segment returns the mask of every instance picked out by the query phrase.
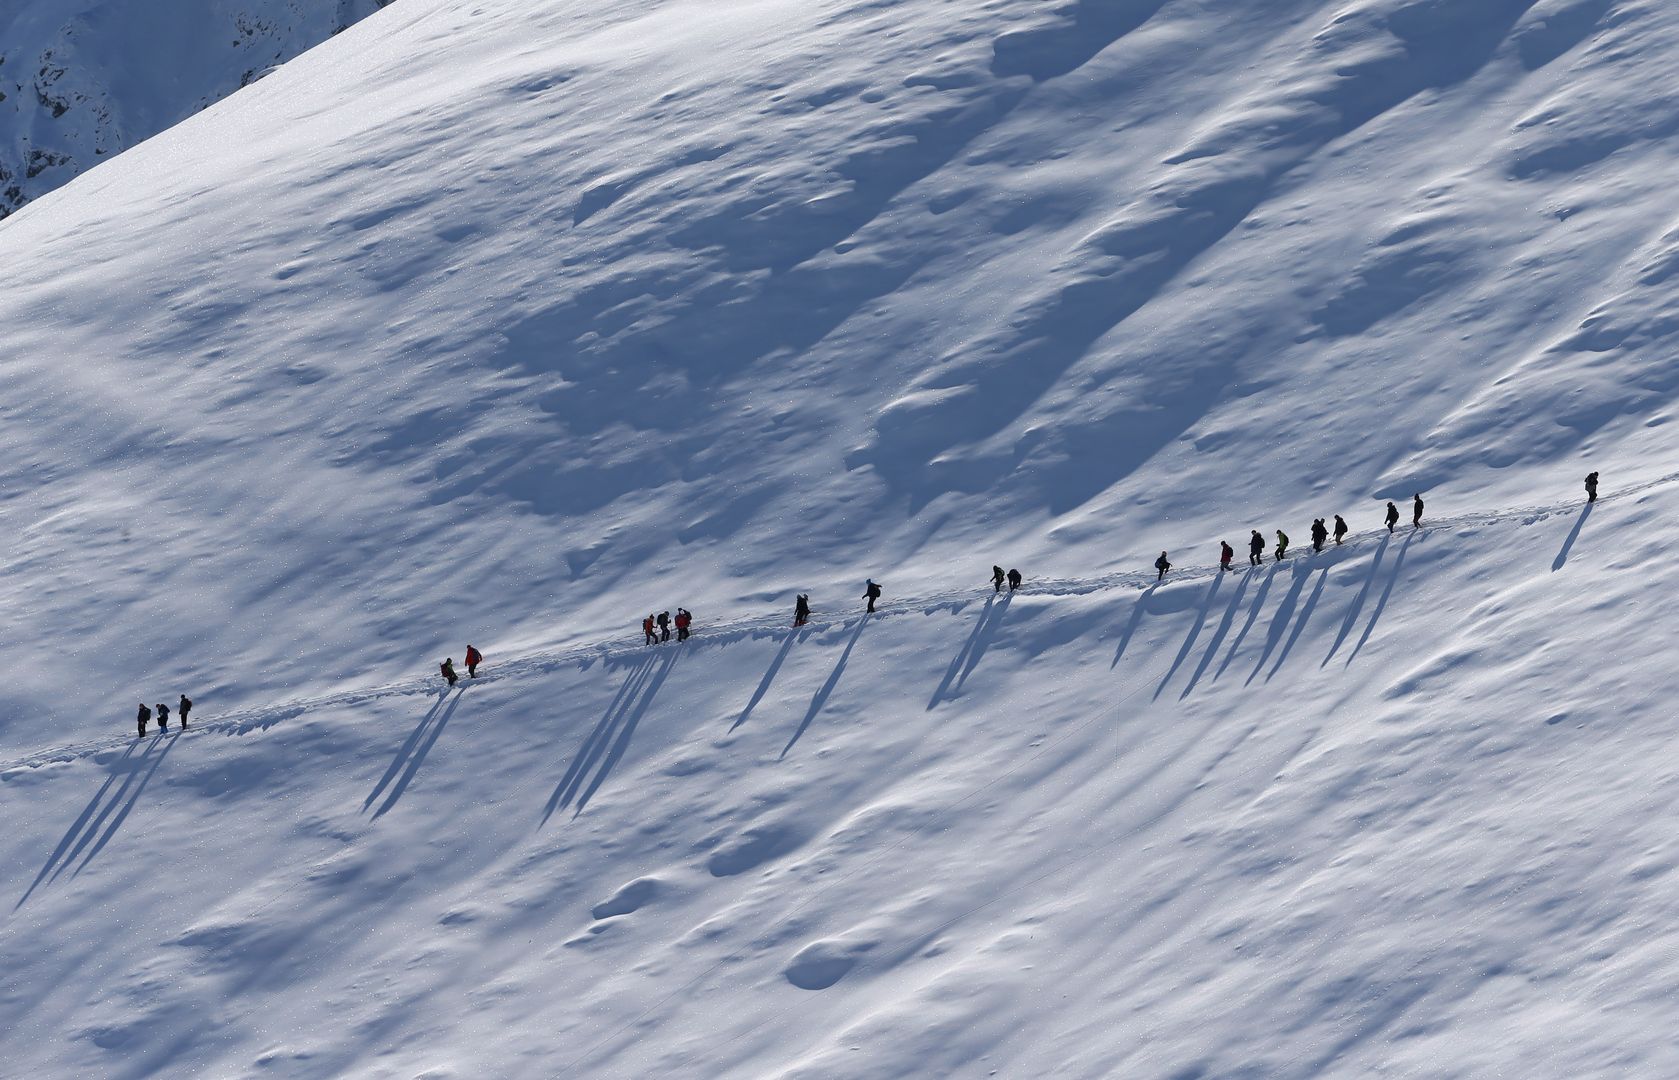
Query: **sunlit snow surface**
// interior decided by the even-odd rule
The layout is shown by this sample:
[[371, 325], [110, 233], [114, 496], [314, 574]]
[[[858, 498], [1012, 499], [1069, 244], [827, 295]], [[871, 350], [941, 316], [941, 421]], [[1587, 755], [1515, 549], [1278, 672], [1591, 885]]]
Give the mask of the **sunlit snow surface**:
[[[1639, 2], [1194, 2], [453, 4], [406, 0], [0, 223], [0, 519], [10, 708], [1, 714], [0, 1056], [22, 1076], [1662, 1076], [1676, 1075], [1672, 707], [1666, 539], [1675, 510], [1672, 145], [1679, 13]], [[1245, 549], [1249, 528], [1290, 531], [1298, 559], [1218, 576], [1217, 540]], [[196, 699], [195, 732], [134, 740], [136, 703]], [[680, 604], [697, 613], [695, 641], [644, 649], [639, 619]], [[441, 695], [434, 665], [473, 642], [489, 656], [479, 681]], [[1340, 511], [1355, 527], [1350, 546], [1311, 557], [1308, 523]], [[992, 597], [991, 563], [1024, 569], [1026, 593]], [[1608, 497], [1584, 514], [1580, 477], [1597, 467]], [[858, 618], [867, 575], [886, 586], [881, 614]], [[797, 591], [817, 609], [806, 632], [787, 630]], [[1392, 538], [1376, 524], [1391, 497], [1407, 518]], [[1429, 500], [1425, 530], [1408, 528], [1413, 491]], [[1181, 569], [1150, 589], [1161, 547]]]

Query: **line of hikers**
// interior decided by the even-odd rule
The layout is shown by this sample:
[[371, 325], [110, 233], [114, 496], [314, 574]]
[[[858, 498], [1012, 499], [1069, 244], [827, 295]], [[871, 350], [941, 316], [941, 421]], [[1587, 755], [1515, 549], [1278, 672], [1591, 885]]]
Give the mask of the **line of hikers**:
[[[138, 737], [143, 738], [147, 733], [147, 726], [153, 717], [153, 710], [143, 703], [139, 703], [137, 718]], [[188, 720], [193, 703], [186, 695], [181, 694], [178, 703], [178, 713], [181, 730], [188, 729]], [[160, 733], [168, 730], [170, 711], [166, 703], [157, 703], [156, 708], [156, 717]]]
[[[678, 643], [689, 639], [692, 614], [680, 606], [673, 617], [669, 611], [647, 616], [642, 622], [645, 644], [650, 646], [670, 641], [673, 626]], [[1340, 546], [1351, 528], [1340, 514], [1333, 514], [1333, 528], [1322, 518], [1314, 519], [1310, 531], [1313, 552], [1320, 552], [1331, 538]], [[994, 564], [991, 576], [995, 594], [1000, 594], [1005, 584], [1011, 593], [1022, 587], [1024, 577], [1018, 569], [1005, 570]], [[1259, 530], [1251, 530], [1249, 565], [1262, 565], [1267, 542]], [[806, 626], [811, 614], [809, 595], [800, 593], [796, 597], [793, 620], [794, 628]], [[866, 602], [865, 613], [875, 613], [876, 603], [883, 594], [882, 586], [871, 578], [866, 580], [863, 598]], [[1388, 500], [1383, 521], [1391, 535], [1402, 515], [1395, 503]], [[1227, 541], [1220, 541], [1220, 570], [1231, 571], [1235, 551]], [[1420, 528], [1425, 507], [1423, 497], [1418, 493], [1413, 495], [1412, 528]], [[1275, 560], [1287, 558], [1290, 539], [1280, 528], [1276, 533]], [[1158, 581], [1162, 581], [1173, 567], [1165, 550], [1154, 562]], [[1598, 473], [1594, 471], [1584, 479], [1588, 503], [1597, 500]], [[475, 678], [477, 665], [483, 657], [469, 645], [466, 656], [469, 674]], [[442, 673], [449, 686], [454, 686], [457, 678], [450, 659], [442, 664]]]
[[[468, 645], [464, 657], [470, 678], [476, 679], [476, 669], [483, 660], [482, 654], [473, 645]], [[455, 686], [459, 677], [453, 665], [452, 657], [446, 659], [440, 666], [441, 673], [449, 688]]]
[[[1334, 526], [1332, 531], [1323, 518], [1314, 519], [1310, 529], [1313, 552], [1321, 552], [1332, 535], [1335, 544], [1340, 545], [1350, 530], [1342, 515], [1334, 514]], [[1255, 566], [1263, 564], [1267, 542], [1259, 530], [1251, 530], [1249, 545], [1250, 553], [1249, 564]], [[1228, 541], [1220, 541], [1220, 570], [1231, 571], [1235, 552]], [[1279, 528], [1276, 532], [1277, 541], [1274, 557], [1278, 562], [1286, 558], [1291, 538]], [[1161, 581], [1172, 568], [1167, 551], [1162, 551], [1154, 564], [1157, 571], [1157, 581]], [[1391, 534], [1400, 519], [1400, 513], [1394, 502], [1388, 501], [1384, 521]], [[1425, 504], [1419, 493], [1413, 496], [1413, 528], [1420, 528]], [[1595, 472], [1588, 480], [1588, 494], [1595, 500]]]
[[693, 616], [684, 608], [679, 607], [674, 618], [668, 610], [655, 615], [649, 615], [641, 622], [647, 646], [671, 641], [671, 631], [673, 624], [676, 631], [676, 639], [679, 643], [688, 639]]

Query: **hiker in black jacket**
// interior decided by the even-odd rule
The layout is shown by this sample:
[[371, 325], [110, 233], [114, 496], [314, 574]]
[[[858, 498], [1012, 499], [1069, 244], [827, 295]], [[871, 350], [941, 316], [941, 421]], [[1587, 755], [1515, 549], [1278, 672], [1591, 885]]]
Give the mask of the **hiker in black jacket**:
[[143, 738], [147, 732], [147, 725], [152, 715], [151, 710], [143, 703], [139, 705], [137, 718], [138, 726], [138, 736]]

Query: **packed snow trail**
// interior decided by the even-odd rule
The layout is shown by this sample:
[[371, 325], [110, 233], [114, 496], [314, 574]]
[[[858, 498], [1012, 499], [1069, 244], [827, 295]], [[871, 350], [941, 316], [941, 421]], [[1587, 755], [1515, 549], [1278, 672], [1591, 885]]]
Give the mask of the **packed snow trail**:
[[[391, 697], [437, 692], [437, 676], [288, 701], [274, 705], [236, 711], [211, 721], [195, 722], [186, 734], [242, 734], [270, 727], [316, 708], [352, 706]], [[461, 686], [511, 679], [558, 668], [602, 663], [610, 668], [641, 658], [658, 647], [612, 640], [549, 651], [535, 651], [491, 664], [475, 679], [461, 678]], [[1122, 571], [1090, 578], [1031, 578], [1016, 594], [1053, 597], [1085, 596], [1101, 592], [1125, 590], [1141, 591], [1225, 574], [1216, 563], [1185, 566], [1176, 563], [1165, 581], [1157, 581], [1153, 571]], [[1578, 512], [1588, 504], [1576, 501], [1425, 519], [1421, 529], [1402, 523], [1393, 535], [1544, 521], [1559, 514]], [[747, 638], [791, 632], [790, 617], [760, 616], [707, 624], [684, 644], [693, 647], [730, 644]], [[875, 614], [879, 618], [960, 608], [988, 594], [977, 588], [883, 598]], [[53, 748], [0, 764], [0, 772], [72, 760], [138, 741], [134, 736], [111, 737]], [[1369, 543], [1391, 535], [1385, 527], [1350, 533], [1341, 545], [1330, 544], [1319, 554], [1302, 547], [1287, 557], [1285, 563], [1307, 560], [1326, 566], [1350, 557]], [[1618, 502], [1679, 480], [1679, 471], [1599, 497], [1596, 504]], [[800, 635], [851, 625], [859, 613], [834, 614], [824, 619], [818, 608], [809, 623], [797, 631]], [[1227, 572], [1233, 574], [1262, 568], [1241, 565]]]

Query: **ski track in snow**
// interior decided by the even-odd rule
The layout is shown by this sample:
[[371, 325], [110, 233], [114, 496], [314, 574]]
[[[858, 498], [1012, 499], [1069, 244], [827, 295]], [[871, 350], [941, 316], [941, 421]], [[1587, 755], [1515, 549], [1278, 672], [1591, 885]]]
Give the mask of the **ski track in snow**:
[[[187, 729], [186, 735], [241, 735], [263, 730], [316, 709], [351, 706], [392, 697], [439, 693], [436, 676], [240, 710]], [[564, 667], [603, 663], [608, 669], [646, 656], [662, 646], [630, 646], [615, 642], [580, 645], [553, 651], [534, 651], [496, 664], [474, 680], [463, 676], [458, 688], [505, 680]], [[1214, 577], [1221, 573], [1215, 564], [1181, 568], [1175, 563], [1167, 582], [1157, 582], [1150, 572], [1122, 572], [1090, 578], [1050, 578], [1029, 582], [1018, 593], [1046, 597], [1083, 596], [1106, 591], [1139, 590]], [[1527, 525], [1581, 509], [1583, 502], [1577, 501], [1436, 518], [1425, 515], [1424, 526], [1415, 530], [1402, 519], [1394, 533], [1429, 533], [1516, 523]], [[784, 632], [791, 628], [785, 620], [763, 617], [712, 623], [685, 643], [695, 649]], [[116, 736], [58, 747], [0, 763], [0, 773], [66, 762], [126, 746], [137, 738]], [[877, 618], [959, 609], [989, 593], [952, 590], [880, 602], [875, 613]], [[1679, 471], [1598, 497], [1597, 504], [1617, 502], [1678, 481]], [[1384, 528], [1350, 533], [1338, 550], [1351, 553], [1388, 534]], [[815, 612], [806, 629], [813, 631], [851, 625], [855, 615], [819, 619]], [[1294, 546], [1288, 562], [1314, 557], [1309, 543]], [[1321, 555], [1333, 556], [1338, 548], [1330, 541]], [[1232, 574], [1258, 568], [1239, 565]]]

